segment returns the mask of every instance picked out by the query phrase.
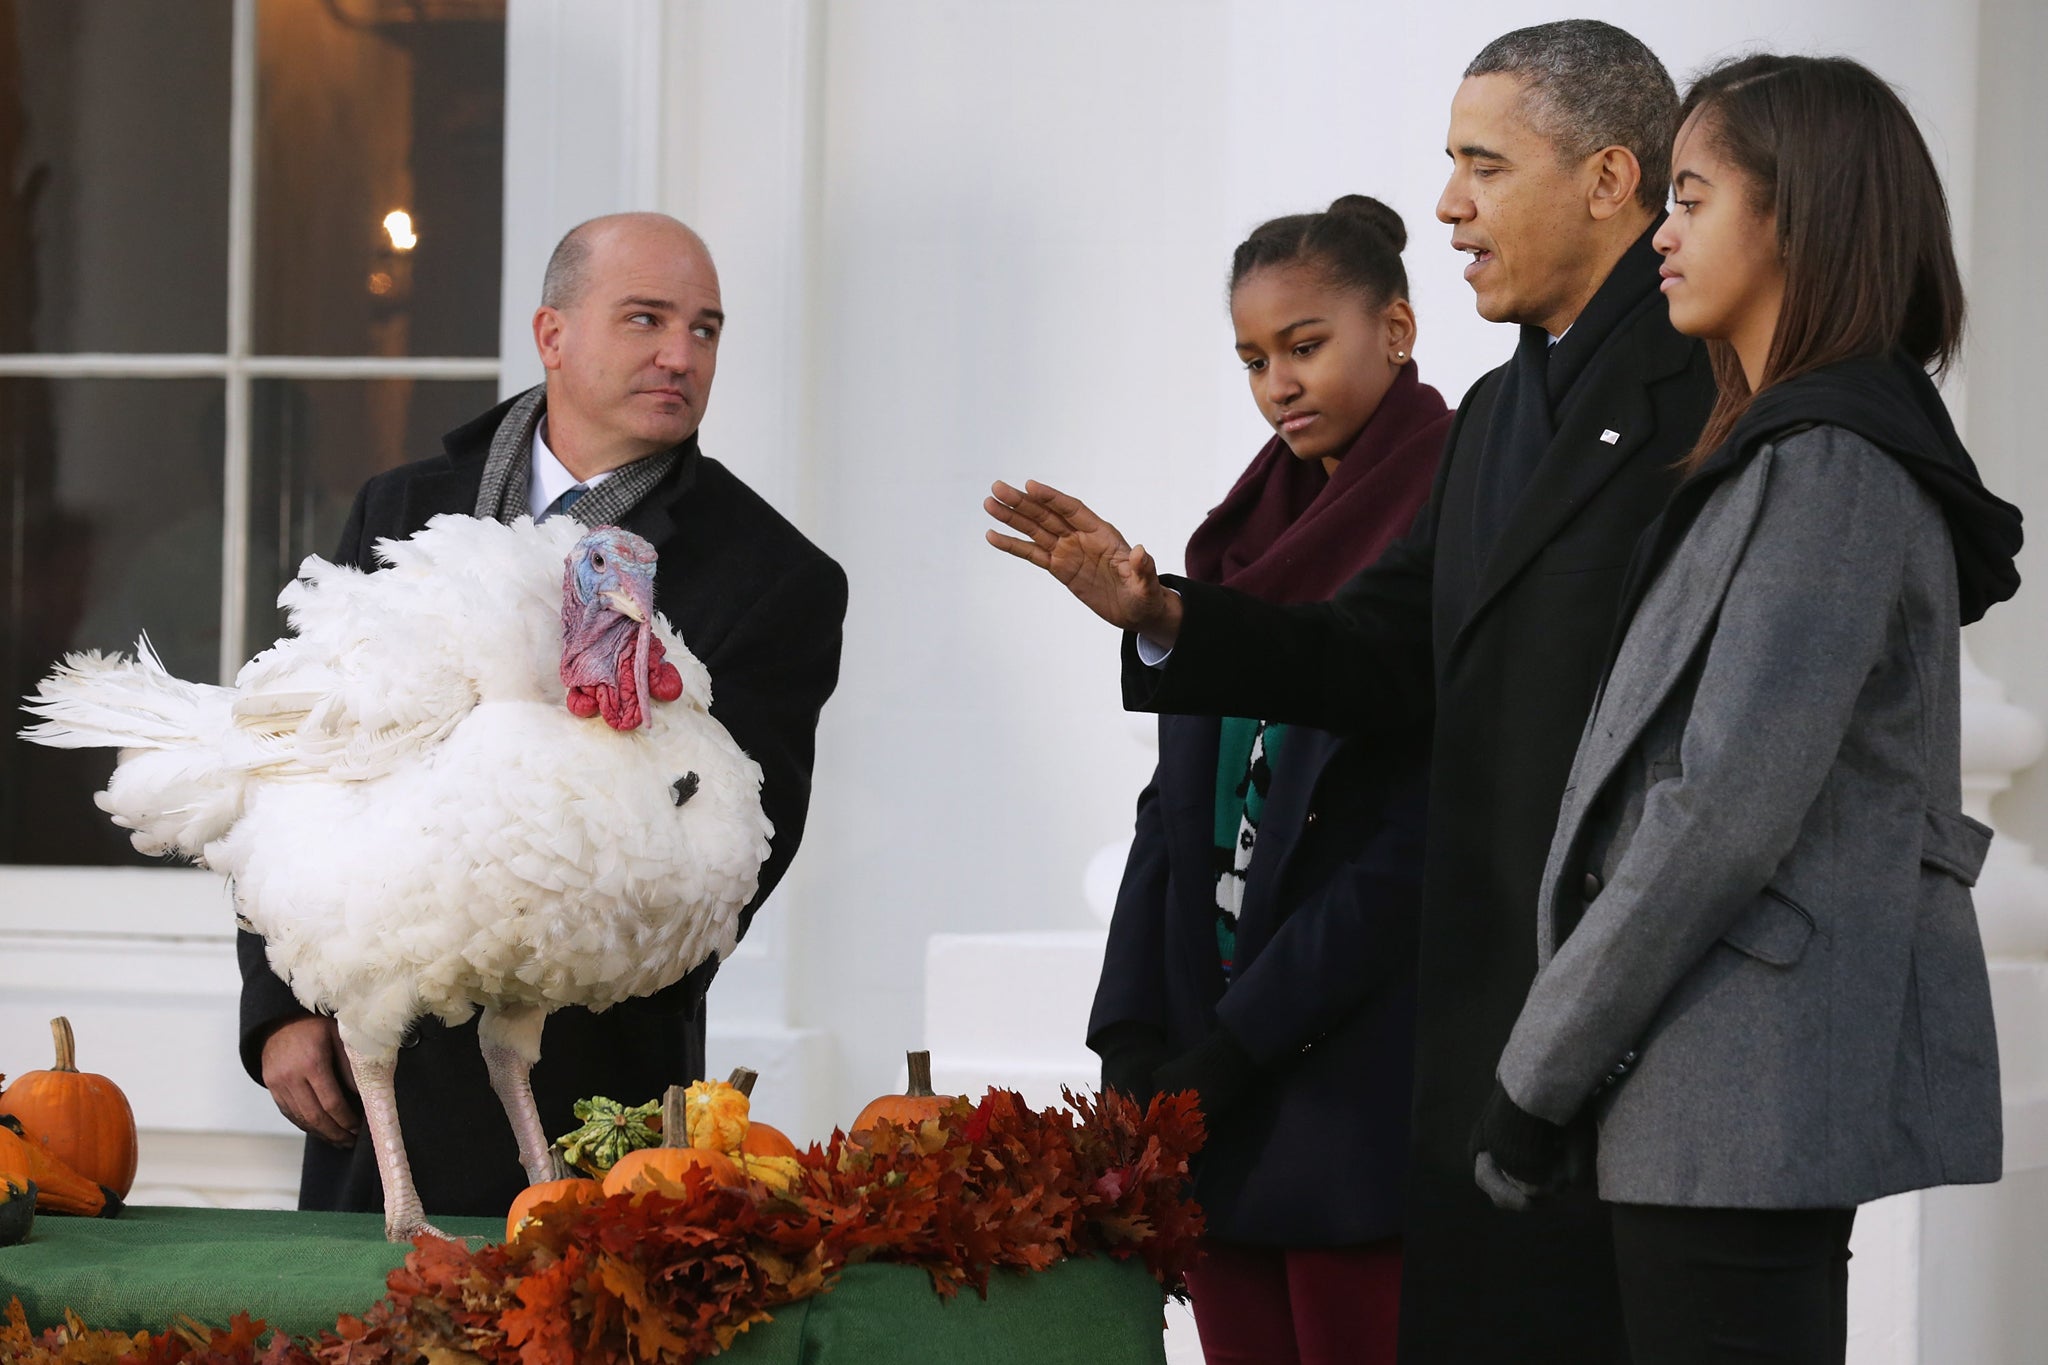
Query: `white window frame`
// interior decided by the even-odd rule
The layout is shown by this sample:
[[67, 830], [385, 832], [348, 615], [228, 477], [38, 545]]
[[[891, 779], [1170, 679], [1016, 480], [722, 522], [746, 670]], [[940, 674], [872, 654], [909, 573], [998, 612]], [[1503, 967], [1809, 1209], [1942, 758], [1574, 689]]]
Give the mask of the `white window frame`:
[[[257, 0], [232, 0], [226, 348], [222, 353], [66, 353], [0, 354], [0, 378], [214, 378], [224, 381], [225, 418], [220, 651], [217, 662], [220, 681], [230, 682], [249, 654], [246, 627], [251, 471], [252, 384], [259, 379], [356, 380], [399, 379], [500, 381], [501, 367], [498, 357], [329, 357], [258, 355], [252, 353], [257, 90]], [[0, 866], [0, 907], [23, 908], [61, 882], [66, 922], [85, 931], [101, 920], [117, 921], [139, 895], [163, 901], [171, 932], [192, 931], [224, 916], [218, 880], [213, 874], [175, 869]], [[221, 938], [232, 941], [232, 924], [222, 924]], [[507, 168], [524, 160], [511, 156], [509, 126]], [[0, 920], [0, 942], [8, 925]]]

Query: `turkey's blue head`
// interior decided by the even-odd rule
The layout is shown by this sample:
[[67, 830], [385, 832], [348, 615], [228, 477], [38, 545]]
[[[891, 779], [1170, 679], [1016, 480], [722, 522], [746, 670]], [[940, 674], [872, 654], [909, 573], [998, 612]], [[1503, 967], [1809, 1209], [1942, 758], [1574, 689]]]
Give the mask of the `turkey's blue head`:
[[592, 529], [573, 546], [565, 565], [561, 615], [563, 639], [559, 676], [567, 689], [567, 708], [580, 717], [599, 715], [615, 730], [634, 730], [647, 719], [643, 699], [673, 701], [682, 694], [679, 671], [665, 660], [662, 643], [653, 635], [653, 587], [657, 557], [653, 546], [641, 537], [612, 525]]

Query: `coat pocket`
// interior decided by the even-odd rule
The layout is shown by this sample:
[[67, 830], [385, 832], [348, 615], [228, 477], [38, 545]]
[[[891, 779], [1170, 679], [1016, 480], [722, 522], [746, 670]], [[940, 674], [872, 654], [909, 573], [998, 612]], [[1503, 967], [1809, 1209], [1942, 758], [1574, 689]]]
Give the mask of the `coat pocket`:
[[1773, 966], [1790, 967], [1800, 959], [1815, 931], [1815, 924], [1810, 912], [1773, 888], [1766, 887], [1751, 907], [1721, 939], [1727, 945], [1757, 960]]
[[1987, 854], [1993, 832], [1990, 828], [1964, 814], [1928, 808], [1925, 813], [1921, 862], [1947, 872], [1966, 886], [1974, 886]]

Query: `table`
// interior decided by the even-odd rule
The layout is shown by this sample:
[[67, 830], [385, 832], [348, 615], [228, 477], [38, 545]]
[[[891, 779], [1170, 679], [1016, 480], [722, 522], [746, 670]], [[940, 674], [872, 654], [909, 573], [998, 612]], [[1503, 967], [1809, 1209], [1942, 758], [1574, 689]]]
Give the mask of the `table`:
[[[0, 1250], [0, 1304], [18, 1295], [34, 1328], [59, 1324], [67, 1306], [93, 1328], [161, 1331], [182, 1313], [217, 1326], [241, 1310], [299, 1336], [331, 1327], [339, 1313], [361, 1313], [382, 1296], [385, 1277], [410, 1248], [384, 1242], [381, 1215], [132, 1207], [115, 1220], [38, 1216], [29, 1242]], [[1096, 1365], [1157, 1365], [1164, 1360], [1159, 1287], [1139, 1264], [1094, 1258], [1070, 1260], [1040, 1274], [997, 1273], [985, 1301], [968, 1289], [951, 1301], [940, 1300], [923, 1270], [908, 1266], [863, 1265], [846, 1268], [831, 1291], [786, 1307], [770, 1322], [745, 1332], [717, 1361], [742, 1365], [934, 1365], [1083, 1361]], [[437, 1219], [449, 1235], [502, 1237], [502, 1219]]]

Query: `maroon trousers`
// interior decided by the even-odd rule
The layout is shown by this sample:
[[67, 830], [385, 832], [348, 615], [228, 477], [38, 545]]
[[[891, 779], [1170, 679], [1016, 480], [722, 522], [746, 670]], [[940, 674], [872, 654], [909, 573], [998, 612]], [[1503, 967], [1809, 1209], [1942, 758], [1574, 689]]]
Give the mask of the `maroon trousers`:
[[1401, 1266], [1400, 1239], [1392, 1238], [1359, 1246], [1295, 1249], [1243, 1245], [1203, 1239], [1199, 1261], [1186, 1277], [1205, 1359], [1212, 1365], [1395, 1365]]

